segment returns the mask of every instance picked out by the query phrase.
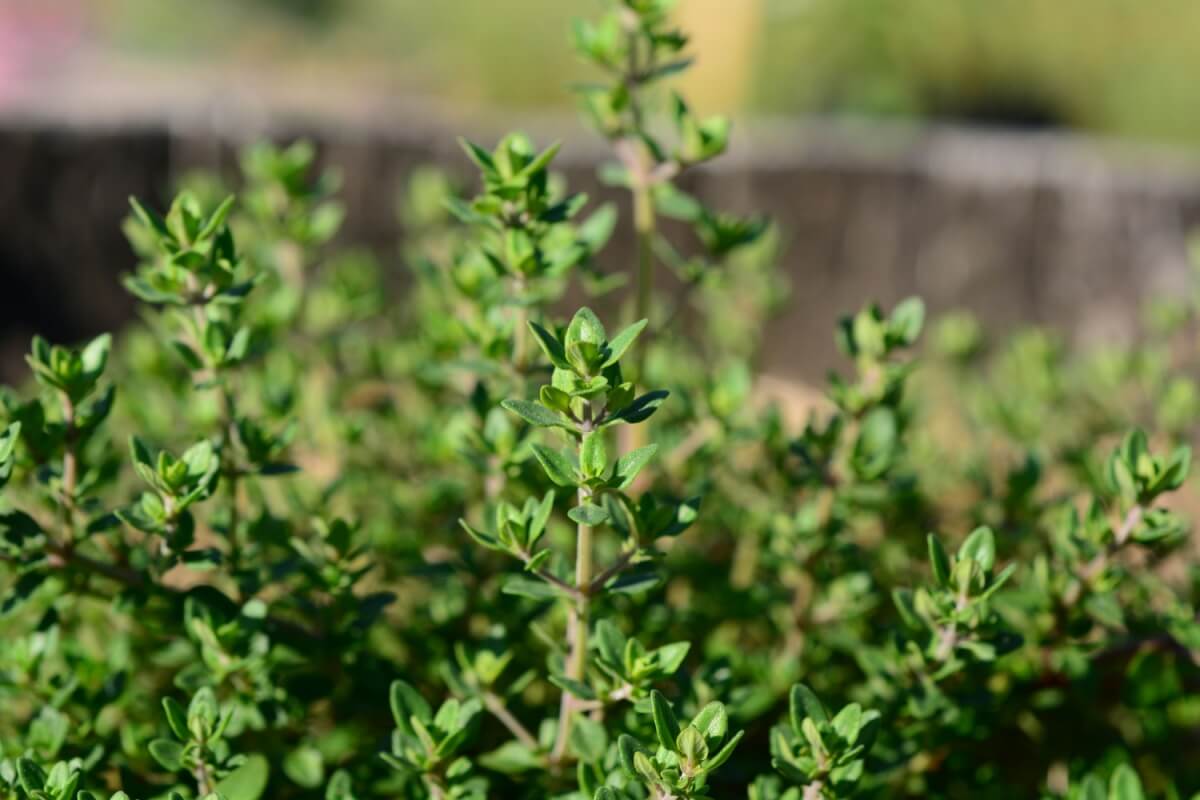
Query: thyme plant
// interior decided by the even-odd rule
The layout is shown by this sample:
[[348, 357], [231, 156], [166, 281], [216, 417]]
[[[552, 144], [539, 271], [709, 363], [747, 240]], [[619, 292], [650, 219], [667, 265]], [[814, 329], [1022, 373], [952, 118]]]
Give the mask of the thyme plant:
[[[165, 209], [135, 199], [125, 227], [133, 249], [125, 285], [144, 304], [138, 324], [79, 344], [31, 341], [29, 381], [0, 393], [0, 794], [6, 800], [310, 800], [546, 798], [565, 800], [800, 800], [888, 797], [1188, 798], [1200, 791], [1195, 732], [1200, 724], [1200, 574], [1189, 534], [1191, 445], [1200, 413], [1195, 337], [1200, 293], [1151, 303], [1141, 339], [1126, 347], [1074, 352], [1045, 330], [1026, 330], [995, 343], [963, 312], [939, 318], [925, 343], [926, 307], [916, 298], [852, 311], [831, 334], [847, 365], [795, 408], [768, 399], [757, 363], [762, 319], [784, 294], [772, 261], [777, 238], [764, 220], [713, 210], [682, 190], [688, 176], [725, 150], [730, 128], [722, 118], [698, 118], [668, 87], [690, 61], [667, 0], [614, 0], [605, 18], [576, 28], [575, 43], [606, 81], [581, 89], [590, 120], [610, 140], [618, 165], [604, 174], [627, 190], [633, 225], [571, 189], [553, 169], [557, 150], [513, 133], [490, 147], [463, 141], [462, 171], [418, 170], [399, 198], [409, 279], [398, 294], [383, 259], [340, 240], [336, 175], [306, 143], [251, 148], [237, 176], [190, 176]], [[614, 233], [634, 233], [632, 281], [605, 247]]]

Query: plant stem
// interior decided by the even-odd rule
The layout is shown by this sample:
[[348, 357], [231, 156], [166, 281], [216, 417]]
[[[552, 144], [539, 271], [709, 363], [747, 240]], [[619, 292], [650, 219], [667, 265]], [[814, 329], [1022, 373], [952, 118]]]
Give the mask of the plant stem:
[[[50, 567], [61, 569], [72, 566], [103, 577], [133, 589], [146, 589], [153, 590], [165, 597], [182, 597], [187, 591], [155, 581], [143, 573], [123, 565], [115, 564], [92, 558], [77, 551], [72, 545], [51, 544], [48, 548]], [[297, 623], [268, 615], [266, 622], [269, 630], [305, 641], [323, 640], [326, 634], [321, 629], [303, 627]], [[9, 557], [0, 554], [0, 558], [11, 561]]]
[[62, 400], [64, 424], [64, 446], [62, 472], [62, 494], [63, 514], [67, 529], [67, 545], [73, 546], [75, 535], [74, 513], [75, 509], [75, 496], [78, 480], [78, 459], [76, 451], [76, 425], [74, 404], [68, 393], [62, 392]]
[[195, 768], [194, 775], [197, 785], [199, 796], [204, 797], [212, 792], [211, 777], [207, 765], [201, 760]]
[[229, 463], [236, 430], [236, 410], [233, 395], [226, 383], [221, 383], [221, 396], [223, 415], [223, 465], [227, 470], [225, 475], [229, 504], [229, 521], [227, 534], [230, 546], [230, 556], [232, 571], [236, 574], [240, 566], [241, 557], [239, 476], [237, 466]]
[[[638, 268], [636, 303], [634, 320], [650, 319], [653, 296], [655, 261], [653, 248], [656, 226], [656, 220], [650, 186], [649, 169], [644, 163], [640, 168], [641, 175], [634, 177], [633, 199]], [[645, 386], [646, 357], [654, 326], [650, 324], [634, 346], [632, 354], [634, 373], [632, 378], [636, 385]], [[648, 433], [644, 425], [624, 426], [621, 432], [622, 448], [626, 453], [645, 446]], [[648, 474], [643, 472], [635, 480], [631, 488], [635, 493], [645, 488]]]
[[522, 309], [518, 311], [515, 334], [514, 353], [514, 364], [519, 374], [525, 370], [527, 361], [528, 340], [527, 325], [528, 315], [527, 310]]
[[91, 558], [78, 552], [69, 543], [62, 545], [52, 545], [47, 549], [51, 556], [50, 565], [57, 567], [63, 567], [72, 564], [88, 571], [118, 582], [130, 587], [139, 588], [146, 584], [146, 580], [142, 574], [132, 569]]
[[615, 561], [593, 578], [588, 587], [587, 594], [593, 594], [602, 590], [605, 583], [622, 572], [627, 568], [638, 551], [634, 549], [625, 549]]
[[1124, 546], [1133, 532], [1141, 522], [1144, 514], [1144, 508], [1141, 504], [1137, 504], [1132, 507], [1124, 518], [1120, 526], [1114, 531], [1114, 542], [1117, 547]]
[[[570, 609], [568, 624], [569, 651], [566, 666], [566, 676], [573, 681], [583, 681], [586, 674], [590, 599], [589, 595], [593, 566], [593, 532], [591, 526], [580, 523], [577, 528], [575, 587], [579, 593]], [[557, 763], [561, 761], [565, 753], [573, 713], [575, 709], [574, 699], [570, 692], [564, 691], [561, 699], [558, 730], [550, 761]], [[580, 487], [577, 503], [581, 506], [591, 501], [591, 489]]]
[[[583, 680], [586, 665], [587, 651], [589, 590], [592, 577], [593, 565], [592, 526], [579, 524], [577, 530], [576, 587], [582, 593], [576, 604], [578, 629], [576, 634], [572, 656], [573, 678], [577, 680]], [[591, 490], [580, 488], [578, 505], [583, 506], [591, 501]]]
[[[634, 15], [628, 15], [624, 21], [628, 50], [627, 62], [623, 79], [628, 95], [628, 127], [616, 143], [616, 148], [630, 174], [634, 223], [637, 251], [637, 288], [635, 321], [649, 318], [654, 280], [654, 259], [653, 246], [656, 224], [652, 193], [654, 158], [640, 138], [645, 132], [645, 117], [642, 106], [642, 84], [640, 76], [647, 67], [652, 68], [654, 59], [653, 47], [643, 63], [642, 34]], [[635, 379], [643, 383], [644, 354], [649, 331], [636, 346], [634, 354]]]
[[444, 800], [446, 797], [446, 789], [442, 784], [441, 779], [435, 776], [426, 775], [426, 784], [430, 794], [431, 800]]
[[493, 503], [501, 496], [506, 480], [503, 464], [497, 456], [491, 456], [488, 460], [487, 470], [485, 474], [483, 488], [485, 501], [489, 504]]
[[75, 411], [73, 402], [67, 394], [63, 393], [62, 398], [65, 430], [64, 437], [63, 478], [63, 489], [68, 506], [73, 507], [74, 503], [74, 495], [77, 483], [77, 458], [75, 450]]
[[516, 283], [513, 294], [517, 302], [515, 317], [513, 356], [513, 363], [518, 373], [523, 373], [527, 367], [528, 357], [528, 328], [530, 314], [525, 295], [526, 289], [524, 278], [519, 278]]
[[[635, 184], [632, 190], [634, 222], [637, 250], [637, 274], [636, 320], [649, 318], [654, 284], [654, 259], [653, 245], [656, 228], [656, 219], [648, 173], [635, 177]], [[639, 358], [637, 378], [641, 378], [642, 364]], [[644, 353], [645, 349], [645, 340], [639, 344], [638, 351]], [[643, 164], [642, 173], [649, 172]]]
[[[222, 462], [230, 506], [230, 516], [227, 534], [230, 548], [230, 560], [233, 574], [238, 571], [241, 557], [241, 550], [238, 531], [240, 524], [239, 493], [238, 489], [239, 477], [237, 468], [228, 464], [228, 458], [236, 432], [236, 409], [233, 395], [227, 384], [228, 374], [221, 374], [218, 364], [208, 363], [205, 368], [207, 375], [218, 385], [222, 412], [221, 436], [222, 440]], [[192, 305], [194, 331], [192, 338], [196, 353], [204, 353], [203, 340], [207, 317], [205, 305], [209, 301], [204, 299], [203, 303]], [[215, 291], [215, 286], [209, 285], [201, 292], [194, 275], [189, 275], [187, 283], [189, 290], [208, 299]], [[296, 267], [302, 287], [303, 270], [302, 263]]]
[[1142, 504], [1136, 504], [1127, 513], [1120, 524], [1113, 529], [1114, 538], [1113, 543], [1103, 549], [1076, 573], [1076, 581], [1071, 584], [1063, 597], [1063, 604], [1068, 608], [1077, 604], [1092, 582], [1107, 569], [1112, 559], [1129, 543], [1131, 535], [1143, 519], [1146, 509]]
[[[634, 181], [634, 232], [637, 242], [637, 302], [634, 320], [650, 319], [650, 306], [654, 300], [654, 232], [656, 228], [656, 220], [654, 214], [654, 200], [650, 194], [650, 183], [647, 166], [643, 163], [640, 169], [641, 175], [636, 175]], [[639, 383], [644, 383], [644, 370], [646, 366], [646, 351], [652, 326], [636, 345], [635, 376]]]
[[538, 746], [537, 740], [530, 732], [508, 709], [501, 698], [491, 691], [483, 692], [482, 698], [484, 705], [523, 745], [532, 750], [536, 750]]

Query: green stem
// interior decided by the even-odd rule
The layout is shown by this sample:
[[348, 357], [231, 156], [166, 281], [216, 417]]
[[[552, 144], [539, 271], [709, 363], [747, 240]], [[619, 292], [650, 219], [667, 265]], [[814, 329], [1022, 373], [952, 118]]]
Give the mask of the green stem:
[[[583, 593], [576, 603], [576, 619], [577, 627], [569, 677], [579, 680], [584, 678], [587, 660], [587, 651], [589, 598], [588, 593], [593, 573], [593, 530], [591, 526], [580, 524], [577, 529], [576, 587]], [[580, 488], [578, 505], [582, 506], [588, 504], [591, 498], [591, 490]]]
[[64, 425], [64, 447], [62, 471], [62, 505], [64, 520], [66, 525], [68, 546], [73, 546], [75, 539], [75, 497], [78, 480], [78, 458], [76, 450], [76, 439], [77, 435], [74, 403], [68, 394], [63, 391], [62, 398]]
[[[656, 217], [648, 180], [641, 180], [633, 190], [634, 221], [637, 247], [637, 287], [635, 320], [646, 319], [650, 317], [653, 295], [655, 264], [653, 246], [656, 229]], [[643, 377], [644, 365], [644, 356], [649, 338], [649, 330], [637, 344], [636, 376], [640, 381]]]
[[[566, 676], [572, 680], [582, 682], [586, 675], [589, 622], [590, 587], [593, 569], [593, 531], [591, 526], [578, 523], [575, 580], [575, 587], [578, 592], [571, 607], [568, 622], [569, 651], [566, 666]], [[565, 753], [573, 714], [576, 710], [573, 696], [564, 690], [561, 701], [558, 730], [550, 761], [556, 763], [561, 761]], [[591, 501], [591, 489], [580, 487], [577, 503], [581, 506]]]
[[528, 310], [522, 307], [518, 311], [516, 324], [514, 348], [514, 364], [519, 373], [524, 371], [527, 363], [528, 339]]
[[[636, 24], [628, 24], [626, 30], [628, 45], [628, 59], [624, 81], [628, 94], [629, 132], [625, 135], [624, 144], [629, 146], [628, 164], [631, 174], [634, 224], [637, 243], [637, 293], [635, 321], [649, 318], [654, 279], [654, 261], [653, 246], [656, 224], [652, 193], [652, 174], [655, 159], [640, 138], [646, 133], [642, 104], [640, 76], [645, 66], [653, 66], [653, 47], [648, 58], [650, 65], [643, 65], [641, 44], [642, 32]], [[643, 360], [640, 354], [645, 352], [648, 336], [643, 336], [635, 354], [636, 379], [643, 379]]]
[[230, 463], [236, 429], [236, 411], [234, 397], [224, 380], [221, 385], [221, 396], [223, 412], [223, 461], [227, 471], [225, 477], [229, 503], [229, 521], [227, 534], [229, 538], [231, 567], [235, 574], [240, 567], [241, 555], [240, 527], [239, 478], [237, 465]]
[[[656, 219], [648, 175], [644, 174], [636, 180], [633, 192], [634, 218], [638, 258], [637, 288], [635, 320], [649, 319], [653, 297], [655, 262], [653, 249], [656, 227]], [[632, 356], [635, 371], [631, 378], [638, 385], [645, 386], [646, 357], [654, 326], [650, 325], [635, 344]], [[647, 433], [644, 425], [626, 426], [622, 431], [622, 447], [627, 453], [645, 445]], [[645, 489], [646, 481], [645, 475], [639, 475], [632, 488], [635, 492]]]
[[538, 749], [538, 743], [536, 738], [509, 710], [502, 699], [492, 691], [485, 691], [482, 696], [484, 706], [526, 747], [532, 751]]
[[[233, 574], [239, 570], [241, 550], [238, 530], [240, 526], [239, 494], [238, 487], [239, 478], [236, 467], [230, 468], [229, 457], [236, 431], [236, 411], [234, 397], [228, 385], [228, 374], [222, 374], [216, 364], [206, 363], [205, 370], [209, 378], [218, 384], [222, 410], [222, 464], [230, 507], [230, 517], [227, 533], [230, 549], [230, 561]], [[198, 304], [192, 306], [194, 330], [192, 338], [196, 353], [204, 353], [203, 341], [207, 317], [205, 306]], [[189, 275], [187, 285], [194, 294], [199, 288], [194, 275]], [[215, 287], [209, 286], [203, 292], [207, 297]]]
[[530, 314], [526, 294], [526, 284], [524, 278], [518, 278], [513, 289], [513, 296], [516, 302], [513, 359], [513, 363], [518, 373], [523, 373], [528, 365], [528, 333]]
[[211, 793], [213, 789], [211, 775], [207, 765], [202, 759], [196, 766], [194, 771], [194, 775], [197, 785], [199, 795], [203, 797]]

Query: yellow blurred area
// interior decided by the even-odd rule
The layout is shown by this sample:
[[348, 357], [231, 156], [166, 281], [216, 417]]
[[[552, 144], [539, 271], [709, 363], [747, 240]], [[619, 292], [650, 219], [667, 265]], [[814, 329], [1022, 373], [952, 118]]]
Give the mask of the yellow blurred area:
[[700, 55], [692, 69], [685, 73], [681, 81], [683, 88], [699, 109], [711, 113], [726, 109], [743, 109], [750, 98], [756, 53], [761, 45], [767, 0], [691, 0], [679, 6], [680, 25], [692, 36], [692, 50]]

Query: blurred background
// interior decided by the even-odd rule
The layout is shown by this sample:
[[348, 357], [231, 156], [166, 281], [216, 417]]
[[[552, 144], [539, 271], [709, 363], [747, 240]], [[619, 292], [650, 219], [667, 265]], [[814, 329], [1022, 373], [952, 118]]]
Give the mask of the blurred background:
[[[1200, 4], [1180, 0], [682, 0], [679, 23], [692, 33], [697, 63], [682, 86], [701, 113], [726, 112], [736, 119], [735, 154], [714, 171], [695, 176], [692, 189], [734, 209], [760, 208], [775, 215], [787, 247], [782, 262], [799, 290], [777, 325], [822, 342], [800, 366], [794, 350], [777, 355], [776, 370], [823, 370], [831, 317], [872, 297], [885, 301], [916, 291], [936, 309], [969, 307], [992, 325], [1047, 321], [1080, 338], [1129, 335], [1140, 297], [1183, 280], [1187, 234], [1200, 218], [1200, 107], [1193, 84], [1200, 58]], [[414, 165], [431, 160], [458, 165], [454, 134], [488, 137], [517, 126], [540, 138], [567, 137], [566, 162], [585, 186], [601, 156], [599, 143], [575, 119], [571, 83], [591, 77], [567, 43], [572, 18], [597, 15], [599, 0], [202, 0], [1, 0], [0, 14], [0, 353], [21, 353], [33, 329], [67, 340], [119, 325], [133, 308], [114, 279], [133, 265], [118, 226], [130, 193], [161, 201], [178, 175], [198, 167], [229, 169], [239, 146], [260, 136], [314, 138], [343, 173], [349, 218], [344, 235], [394, 258], [403, 231], [394, 214], [394, 196]]]
[[[1200, 60], [1200, 6], [1186, 0], [842, 0], [690, 0], [680, 5], [681, 23], [693, 34], [700, 60], [687, 85], [700, 109], [775, 116], [834, 113], [886, 118], [951, 120], [1041, 128], [1066, 128], [1185, 144], [1200, 143], [1200, 110], [1192, 80]], [[223, 93], [299, 97], [328, 109], [387, 96], [418, 97], [459, 112], [570, 109], [569, 81], [589, 77], [566, 46], [571, 18], [596, 14], [597, 0], [454, 0], [446, 3], [382, 0], [5, 0], [0, 15], [0, 91], [5, 100], [48, 93], [100, 105], [186, 100], [198, 103]]]

